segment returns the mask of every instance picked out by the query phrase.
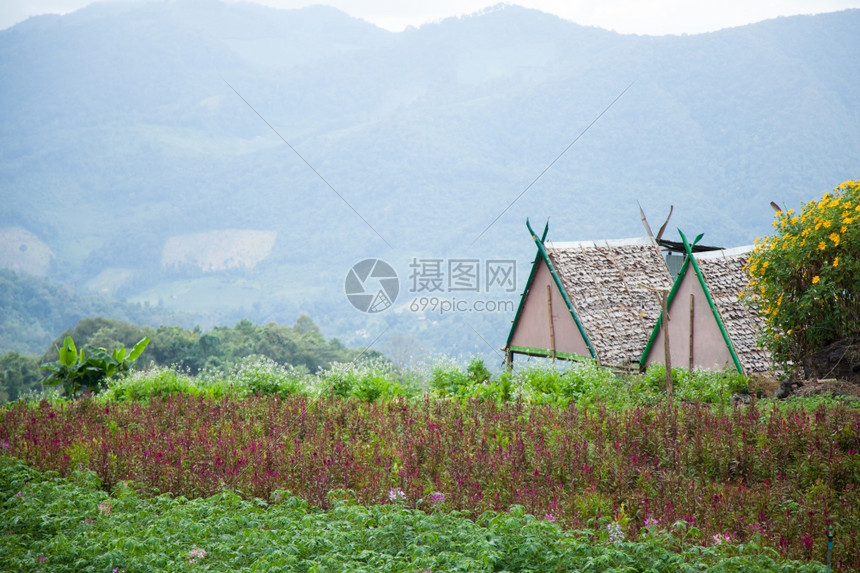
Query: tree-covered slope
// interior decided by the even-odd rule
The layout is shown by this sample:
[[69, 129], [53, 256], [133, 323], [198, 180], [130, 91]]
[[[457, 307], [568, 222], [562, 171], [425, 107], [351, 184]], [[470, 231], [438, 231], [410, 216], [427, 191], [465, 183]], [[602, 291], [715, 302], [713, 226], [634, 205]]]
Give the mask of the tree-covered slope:
[[[367, 257], [383, 257], [395, 266], [405, 287], [413, 258], [515, 258], [523, 283], [534, 249], [523, 225], [526, 216], [541, 222], [552, 215], [550, 239], [571, 240], [642, 235], [637, 199], [655, 224], [675, 204], [672, 226], [706, 234], [706, 242], [730, 246], [747, 244], [770, 229], [770, 200], [793, 206], [854, 177], [860, 149], [857, 56], [860, 10], [784, 18], [697, 36], [629, 36], [581, 26], [535, 11], [508, 5], [394, 34], [329, 8], [280, 11], [241, 3], [199, 2], [97, 4], [70, 15], [36, 17], [0, 33], [0, 189], [0, 259], [21, 246], [3, 243], [3, 230], [24, 228], [54, 254], [47, 276], [94, 292], [201, 313], [220, 313], [222, 319], [290, 322], [307, 311], [330, 333], [346, 338], [369, 325], [417, 335], [428, 329], [407, 312], [367, 321], [343, 297], [343, 279], [352, 263]], [[494, 348], [503, 342], [510, 315], [471, 317]], [[225, 247], [236, 230], [273, 238], [268, 249], [241, 244]]]

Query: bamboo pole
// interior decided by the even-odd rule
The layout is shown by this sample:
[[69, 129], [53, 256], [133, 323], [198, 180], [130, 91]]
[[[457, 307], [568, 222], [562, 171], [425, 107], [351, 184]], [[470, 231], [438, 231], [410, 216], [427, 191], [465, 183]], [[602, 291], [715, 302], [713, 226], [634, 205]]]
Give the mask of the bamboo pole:
[[552, 285], [546, 284], [547, 296], [547, 300], [548, 318], [551, 350], [552, 362], [555, 363], [556, 355], [556, 349], [554, 329], [552, 309], [551, 286]]
[[663, 316], [662, 326], [664, 338], [664, 346], [666, 373], [667, 404], [670, 409], [673, 407], [673, 384], [671, 368], [671, 350], [669, 336], [669, 327], [668, 325], [670, 318], [668, 313], [667, 302], [669, 291], [665, 289], [661, 289], [661, 304]]
[[689, 328], [689, 369], [691, 372], [694, 368], [694, 294], [690, 292], [690, 305]]

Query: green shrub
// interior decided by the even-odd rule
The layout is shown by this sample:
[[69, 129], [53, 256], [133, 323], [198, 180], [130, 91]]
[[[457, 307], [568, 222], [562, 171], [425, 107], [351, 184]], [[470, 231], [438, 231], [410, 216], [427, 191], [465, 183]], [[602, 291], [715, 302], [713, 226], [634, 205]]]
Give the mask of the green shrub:
[[[749, 393], [749, 378], [730, 368], [720, 372], [713, 372], [701, 370], [689, 370], [681, 368], [672, 368], [673, 392], [674, 398], [679, 400], [717, 404], [728, 404], [733, 394]], [[666, 373], [665, 366], [661, 364], [652, 364], [633, 384], [633, 391], [637, 398], [637, 403], [654, 403], [665, 398], [666, 392], [665, 383]]]
[[105, 400], [122, 402], [145, 401], [157, 396], [163, 397], [179, 393], [184, 393], [197, 396], [204, 392], [198, 386], [196, 378], [188, 374], [171, 368], [157, 366], [141, 371], [137, 371], [122, 379], [110, 382], [107, 390], [103, 395]]
[[430, 387], [436, 394], [443, 396], [465, 396], [468, 392], [468, 390], [471, 385], [468, 374], [462, 371], [461, 367], [451, 360], [440, 361], [433, 365], [431, 372]]
[[376, 357], [354, 363], [333, 363], [327, 368], [321, 369], [317, 376], [317, 389], [319, 393], [345, 398], [351, 397], [370, 402], [379, 399], [388, 399], [396, 397], [416, 395], [418, 391], [409, 378], [403, 376], [397, 367], [387, 360]]
[[293, 394], [307, 393], [309, 388], [310, 374], [305, 366], [282, 365], [267, 357], [255, 355], [240, 360], [231, 370], [229, 377], [241, 397], [256, 394], [286, 396]]

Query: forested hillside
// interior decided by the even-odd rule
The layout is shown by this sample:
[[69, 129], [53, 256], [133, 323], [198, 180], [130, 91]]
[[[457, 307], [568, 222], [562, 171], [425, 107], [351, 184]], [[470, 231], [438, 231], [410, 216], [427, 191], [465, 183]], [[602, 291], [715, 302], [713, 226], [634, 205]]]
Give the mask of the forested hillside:
[[[515, 260], [518, 279], [515, 290], [462, 295], [448, 290], [428, 294], [447, 298], [477, 296], [517, 303], [535, 248], [523, 222], [550, 220], [550, 240], [617, 238], [643, 234], [636, 202], [640, 201], [655, 227], [674, 204], [672, 225], [725, 247], [748, 244], [771, 228], [770, 200], [793, 207], [857, 175], [860, 74], [856, 74], [860, 10], [786, 18], [696, 36], [629, 36], [577, 25], [543, 13], [508, 5], [394, 34], [329, 8], [277, 10], [240, 3], [194, 1], [97, 4], [70, 15], [37, 17], [0, 32], [0, 185], [0, 267], [38, 275], [79, 292], [190, 314], [203, 328], [240, 321], [291, 324], [304, 312], [347, 344], [451, 353], [490, 352], [503, 344], [513, 312], [439, 314], [409, 307], [422, 294], [411, 280], [416, 260]], [[373, 316], [356, 311], [344, 297], [344, 279], [351, 265], [370, 256], [386, 259], [397, 271], [402, 289], [393, 309]], [[61, 295], [28, 300], [46, 315], [63, 315]], [[18, 332], [33, 319], [4, 314], [3, 332]], [[0, 350], [20, 348], [25, 340], [10, 337]], [[27, 334], [44, 341], [45, 329]]]

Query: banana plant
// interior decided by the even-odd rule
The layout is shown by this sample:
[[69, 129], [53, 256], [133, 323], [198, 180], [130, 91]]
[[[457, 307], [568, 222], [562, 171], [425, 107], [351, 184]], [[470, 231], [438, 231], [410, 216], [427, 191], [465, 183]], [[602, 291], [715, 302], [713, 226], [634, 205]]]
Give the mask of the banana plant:
[[58, 349], [58, 361], [42, 364], [40, 368], [51, 371], [50, 375], [42, 382], [47, 385], [62, 384], [67, 396], [74, 398], [80, 393], [86, 391], [97, 393], [106, 388], [109, 380], [121, 377], [130, 371], [133, 364], [149, 344], [149, 337], [144, 337], [129, 351], [123, 347], [115, 349], [110, 353], [104, 348], [89, 347], [77, 349], [72, 337], [66, 335], [62, 345]]

